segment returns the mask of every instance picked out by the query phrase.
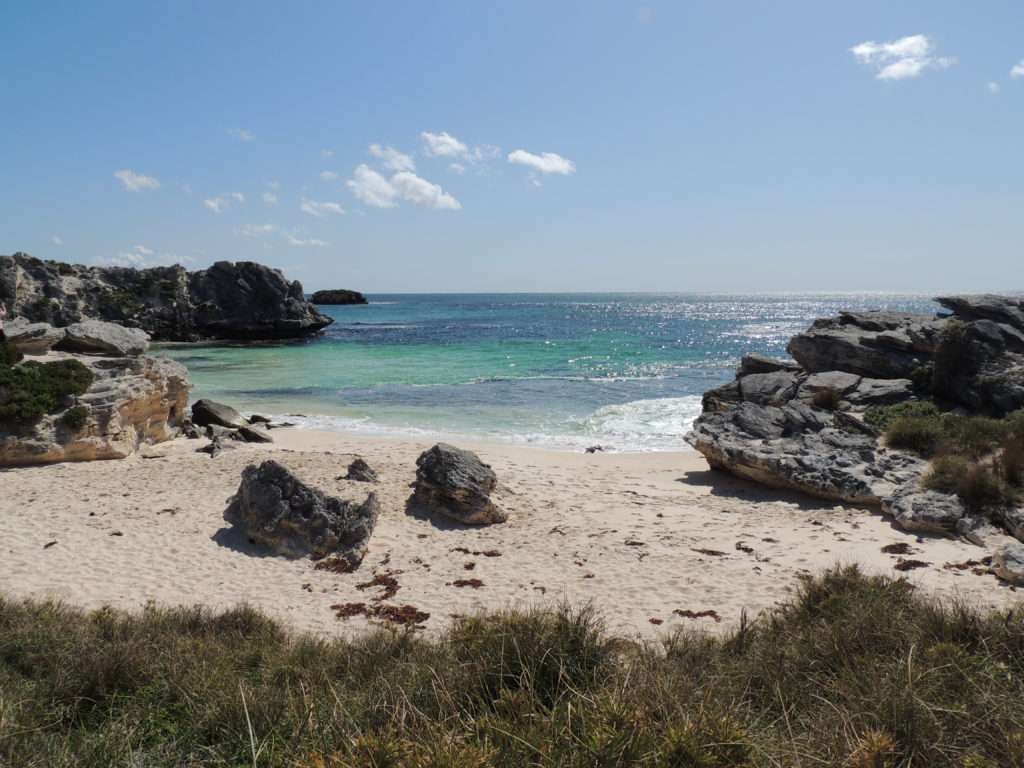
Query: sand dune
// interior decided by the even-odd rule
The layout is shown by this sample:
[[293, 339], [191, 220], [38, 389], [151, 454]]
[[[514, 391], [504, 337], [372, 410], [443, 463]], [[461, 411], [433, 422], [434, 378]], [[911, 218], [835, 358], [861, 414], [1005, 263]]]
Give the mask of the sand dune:
[[[194, 451], [203, 442], [179, 439], [155, 448], [156, 457], [8, 469], [0, 472], [0, 589], [10, 595], [61, 599], [78, 605], [135, 608], [153, 600], [164, 604], [202, 603], [222, 608], [245, 600], [296, 628], [329, 635], [366, 629], [366, 617], [336, 618], [331, 605], [371, 601], [383, 588], [357, 588], [379, 574], [391, 572], [400, 587], [387, 604], [413, 606], [432, 615], [425, 623], [427, 633], [444, 628], [455, 615], [481, 608], [562, 601], [593, 602], [618, 633], [651, 637], [681, 625], [722, 629], [737, 621], [743, 609], [752, 615], [789, 598], [802, 576], [840, 562], [857, 562], [870, 570], [891, 573], [901, 556], [882, 553], [881, 546], [905, 542], [912, 550], [902, 557], [931, 563], [906, 573], [921, 588], [988, 606], [1004, 606], [1016, 600], [1014, 591], [991, 576], [942, 566], [983, 557], [987, 552], [965, 542], [907, 534], [870, 510], [824, 504], [805, 497], [772, 491], [710, 470], [697, 452], [593, 455], [502, 446], [465, 444], [493, 466], [503, 487], [496, 500], [511, 514], [507, 524], [472, 529], [407, 510], [417, 455], [431, 444], [420, 441], [360, 438], [306, 430], [274, 430], [274, 445], [242, 445], [213, 459]], [[357, 573], [343, 575], [314, 570], [313, 562], [264, 555], [224, 523], [221, 515], [245, 465], [272, 457], [327, 493], [359, 499], [375, 488], [381, 493], [382, 513], [366, 558]], [[382, 475], [379, 487], [339, 479], [355, 454], [363, 457]], [[458, 580], [478, 579], [483, 586], [455, 586]]]

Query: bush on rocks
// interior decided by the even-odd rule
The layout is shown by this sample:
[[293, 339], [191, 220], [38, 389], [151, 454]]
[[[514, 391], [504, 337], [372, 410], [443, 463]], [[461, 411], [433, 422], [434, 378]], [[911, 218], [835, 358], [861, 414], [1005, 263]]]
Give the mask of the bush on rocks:
[[93, 373], [79, 361], [70, 359], [43, 363], [31, 361], [15, 366], [0, 364], [0, 420], [30, 423], [38, 420], [45, 414], [57, 410], [66, 404], [70, 397], [84, 393], [93, 383]]

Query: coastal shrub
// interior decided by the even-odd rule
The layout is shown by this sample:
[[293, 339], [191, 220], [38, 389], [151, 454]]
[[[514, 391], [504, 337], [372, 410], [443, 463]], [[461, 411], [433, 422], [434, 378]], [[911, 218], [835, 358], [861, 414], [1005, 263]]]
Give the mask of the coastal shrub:
[[15, 365], [0, 365], [0, 420], [19, 422], [32, 422], [65, 405], [70, 397], [84, 393], [93, 382], [93, 375], [90, 369], [77, 360], [70, 359], [42, 363], [30, 361]]
[[803, 583], [791, 602], [717, 635], [683, 627], [650, 644], [608, 636], [592, 609], [555, 609], [473, 615], [431, 639], [397, 628], [332, 639], [289, 634], [276, 622], [245, 606], [218, 613], [202, 607], [149, 607], [131, 614], [108, 608], [84, 612], [59, 603], [0, 598], [0, 764], [13, 766], [214, 765], [290, 768], [580, 766], [730, 768], [770, 766], [877, 766], [928, 768], [1024, 765], [1024, 612], [981, 610], [947, 599], [928, 598], [904, 580], [868, 575], [851, 566], [828, 571]]
[[827, 410], [836, 410], [842, 400], [842, 394], [832, 386], [826, 386], [813, 393], [811, 400], [811, 405]]
[[899, 417], [891, 421], [885, 430], [884, 435], [887, 444], [892, 447], [908, 450], [923, 456], [929, 456], [934, 455], [936, 447], [945, 436], [941, 416], [914, 416]]
[[88, 414], [88, 410], [87, 406], [77, 405], [68, 409], [61, 417], [61, 425], [71, 431], [76, 431], [82, 428], [86, 422]]
[[1015, 434], [1010, 434], [1004, 439], [997, 462], [998, 469], [1004, 481], [1013, 486], [1024, 489], [1024, 439]]
[[932, 362], [932, 381], [931, 390], [943, 395], [949, 388], [949, 383], [961, 379], [970, 366], [970, 327], [968, 323], [955, 319], [949, 319], [939, 334]]
[[63, 276], [73, 275], [75, 272], [74, 268], [70, 264], [59, 262], [57, 266], [59, 274]]
[[930, 418], [940, 416], [941, 410], [933, 400], [914, 400], [891, 405], [877, 406], [871, 406], [864, 411], [864, 421], [879, 432], [884, 432], [892, 422], [900, 418], [913, 417]]
[[921, 481], [924, 488], [957, 495], [966, 506], [975, 511], [996, 513], [1015, 504], [1019, 499], [1019, 493], [1006, 479], [998, 464], [974, 460], [959, 455], [946, 455], [936, 458]]
[[16, 364], [21, 361], [24, 357], [23, 353], [16, 348], [6, 343], [0, 343], [0, 366], [10, 366]]

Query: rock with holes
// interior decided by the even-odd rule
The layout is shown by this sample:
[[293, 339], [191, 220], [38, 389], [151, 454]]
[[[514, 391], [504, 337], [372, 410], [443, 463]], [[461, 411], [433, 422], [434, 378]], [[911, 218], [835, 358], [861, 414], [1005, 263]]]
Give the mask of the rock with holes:
[[331, 556], [343, 558], [355, 566], [361, 562], [376, 524], [380, 507], [377, 493], [372, 493], [361, 503], [328, 496], [318, 489], [304, 483], [285, 467], [274, 461], [266, 461], [259, 465], [250, 465], [245, 468], [238, 491], [231, 499], [223, 515], [226, 521], [239, 528], [255, 543], [277, 554], [292, 557], [308, 556], [315, 559]]

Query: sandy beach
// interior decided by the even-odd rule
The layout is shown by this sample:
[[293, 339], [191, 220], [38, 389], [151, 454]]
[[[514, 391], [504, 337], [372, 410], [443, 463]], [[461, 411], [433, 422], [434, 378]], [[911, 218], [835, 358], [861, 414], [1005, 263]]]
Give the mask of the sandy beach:
[[[410, 605], [431, 615], [423, 624], [427, 633], [445, 629], [453, 616], [481, 609], [557, 602], [594, 603], [613, 631], [628, 636], [654, 637], [681, 625], [719, 631], [735, 624], [744, 610], [752, 616], [789, 598], [804, 576], [835, 564], [857, 562], [870, 571], [896, 574], [894, 566], [905, 558], [929, 563], [905, 573], [921, 589], [984, 606], [1003, 607], [1017, 600], [1016, 591], [979, 569], [943, 567], [983, 557], [987, 552], [964, 541], [907, 534], [872, 510], [831, 505], [804, 496], [771, 490], [710, 470], [698, 452], [592, 454], [461, 443], [492, 465], [502, 486], [496, 502], [510, 513], [506, 524], [469, 528], [407, 509], [417, 456], [432, 443], [412, 440], [365, 438], [308, 430], [278, 429], [271, 445], [243, 444], [212, 459], [195, 449], [207, 442], [180, 438], [124, 460], [58, 464], [0, 470], [0, 525], [6, 533], [0, 549], [0, 590], [12, 597], [51, 598], [91, 608], [107, 605], [134, 610], [151, 600], [161, 604], [205, 604], [219, 609], [245, 601], [299, 630], [326, 635], [363, 631], [371, 624], [364, 616], [338, 619], [330, 606], [379, 598], [384, 588], [358, 586], [389, 572], [399, 586], [388, 605]], [[372, 489], [381, 493], [382, 513], [362, 567], [351, 575], [315, 570], [311, 560], [266, 556], [224, 522], [221, 515], [246, 465], [273, 458], [327, 493], [360, 501]], [[342, 479], [348, 463], [358, 454], [381, 474], [379, 486]], [[901, 543], [909, 546], [907, 554], [886, 554], [881, 547]]]

